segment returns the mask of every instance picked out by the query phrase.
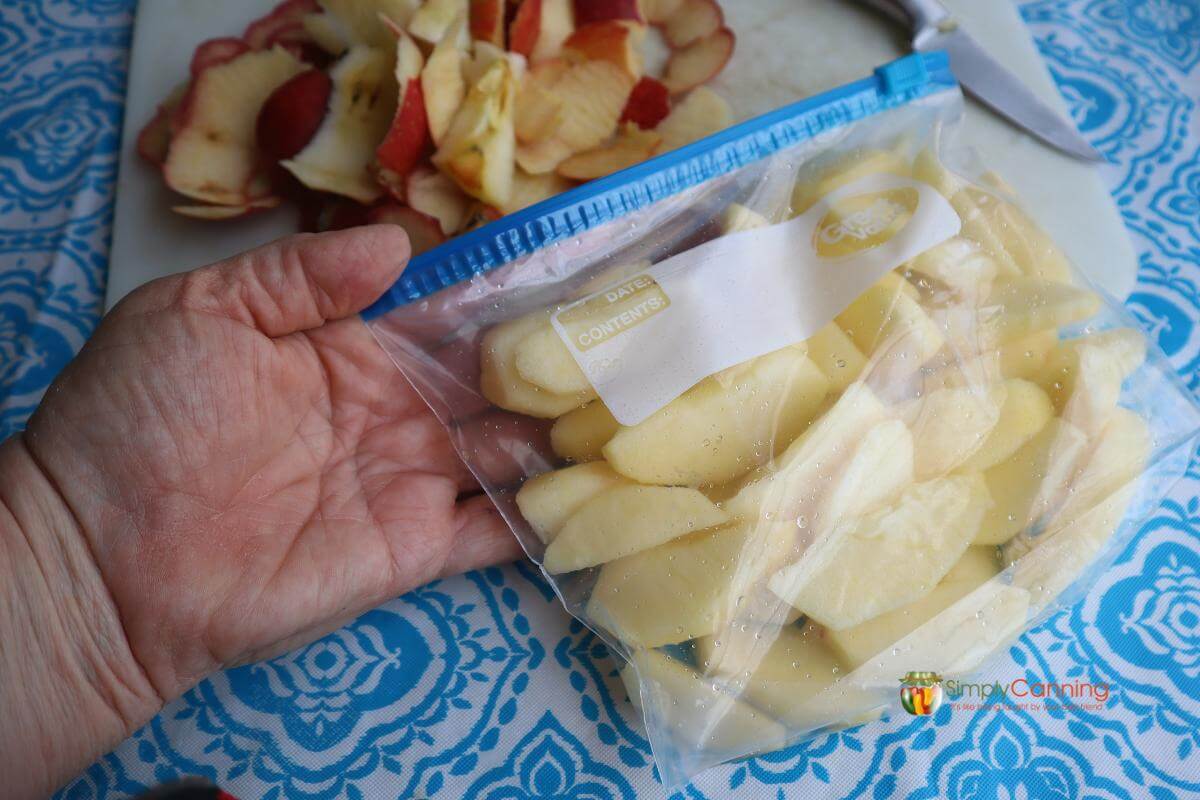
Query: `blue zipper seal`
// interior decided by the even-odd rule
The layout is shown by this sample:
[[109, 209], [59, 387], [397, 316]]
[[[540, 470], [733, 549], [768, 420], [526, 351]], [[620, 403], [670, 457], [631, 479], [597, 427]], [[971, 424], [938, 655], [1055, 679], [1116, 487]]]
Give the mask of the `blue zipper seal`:
[[899, 106], [930, 94], [958, 88], [945, 52], [916, 53], [878, 67], [873, 76], [788, 105], [622, 171], [592, 181], [459, 236], [412, 259], [397, 282], [361, 315], [368, 320], [531, 254], [555, 242], [565, 240], [812, 138], [816, 135]]

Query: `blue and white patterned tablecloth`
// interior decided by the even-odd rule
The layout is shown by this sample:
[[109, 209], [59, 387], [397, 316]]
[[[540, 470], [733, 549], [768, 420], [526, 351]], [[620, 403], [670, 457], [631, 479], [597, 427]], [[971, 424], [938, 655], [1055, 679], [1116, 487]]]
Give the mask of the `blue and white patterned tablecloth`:
[[[1104, 681], [1117, 685], [1116, 698], [1102, 711], [975, 713], [944, 708], [932, 718], [892, 718], [712, 771], [681, 792], [667, 794], [654, 779], [648, 747], [602, 646], [564, 614], [534, 569], [519, 565], [443, 581], [398, 599], [310, 647], [269, 663], [229, 671], [201, 684], [63, 791], [64, 798], [121, 798], [178, 775], [207, 775], [244, 798], [660, 798], [1065, 798], [1200, 798], [1200, 469], [1195, 459], [1189, 476], [1083, 602], [1021, 639], [992, 671], [1001, 678]], [[1, 0], [0, 5], [0, 438], [19, 428], [51, 378], [80, 346], [97, 320], [103, 296], [133, 0]], [[1129, 304], [1195, 389], [1200, 379], [1200, 131], [1194, 112], [1200, 93], [1200, 0], [1031, 0], [1021, 8], [1081, 128], [1114, 163], [1107, 176], [1140, 253], [1140, 280]]]

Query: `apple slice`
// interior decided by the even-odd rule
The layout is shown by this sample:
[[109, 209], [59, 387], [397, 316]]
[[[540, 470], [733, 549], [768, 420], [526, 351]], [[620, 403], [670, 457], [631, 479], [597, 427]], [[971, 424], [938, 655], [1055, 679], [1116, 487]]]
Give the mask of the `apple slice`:
[[397, 28], [393, 31], [397, 37], [395, 75], [396, 83], [399, 88], [397, 109], [387, 134], [376, 150], [375, 155], [379, 181], [398, 199], [403, 199], [403, 193], [400, 189], [408, 175], [426, 156], [430, 143], [429, 125], [421, 79], [425, 60], [416, 42], [401, 29]]
[[467, 90], [464, 72], [467, 56], [464, 38], [465, 22], [460, 20], [454, 29], [436, 45], [430, 54], [421, 75], [421, 84], [430, 134], [435, 145], [441, 143], [455, 115], [463, 103]]
[[408, 26], [420, 4], [420, 0], [318, 0], [329, 20], [335, 24], [331, 27], [344, 43], [343, 51], [355, 45], [366, 45], [390, 52], [396, 41], [395, 37], [389, 26], [381, 25], [381, 17], [400, 27]]
[[591, 398], [586, 395], [558, 395], [533, 385], [520, 376], [515, 367], [515, 354], [517, 347], [525, 338], [545, 326], [549, 311], [529, 314], [494, 326], [484, 335], [481, 344], [481, 391], [485, 398], [501, 408], [539, 418], [555, 418], [586, 404]]
[[638, 650], [632, 655], [631, 666], [636, 672], [636, 682], [626, 676], [627, 686], [632, 686], [631, 695], [644, 693], [650, 701], [643, 710], [649, 723], [681, 753], [734, 757], [778, 749], [785, 743], [786, 735], [782, 726], [762, 712], [743, 703], [714, 680], [703, 676], [687, 665], [660, 653], [647, 650]]
[[610, 20], [583, 25], [577, 28], [563, 44], [563, 56], [569, 61], [604, 60], [614, 64], [636, 80], [643, 74], [643, 42], [645, 30], [643, 26], [619, 20]]
[[278, 48], [269, 51], [246, 52], [230, 61], [205, 68], [193, 82], [176, 115], [178, 129], [171, 141], [163, 169], [165, 181], [170, 188], [190, 198], [210, 204], [240, 206], [270, 194], [269, 182], [259, 180], [265, 171], [255, 143], [255, 128], [259, 110], [276, 88], [307, 68], [288, 52]]
[[545, 326], [529, 336], [518, 345], [515, 354], [515, 365], [518, 372], [523, 378], [533, 384], [549, 391], [561, 394], [587, 393], [594, 395], [594, 389], [557, 332], [548, 322]]
[[217, 205], [177, 205], [172, 207], [172, 211], [183, 216], [199, 220], [214, 221], [220, 221], [229, 220], [245, 216], [260, 211], [277, 207], [281, 201], [278, 197], [264, 197], [239, 206]]
[[869, 387], [861, 382], [849, 386], [826, 412], [818, 416], [810, 427], [784, 450], [762, 474], [751, 473], [745, 484], [724, 506], [731, 513], [755, 523], [778, 520], [794, 526], [799, 517], [814, 518], [817, 505], [836, 476], [856, 451], [864, 431], [885, 420], [889, 413]]
[[557, 174], [569, 179], [585, 181], [605, 176], [637, 164], [653, 156], [663, 139], [657, 132], [643, 130], [629, 123], [613, 141], [601, 147], [571, 156], [560, 163], [557, 168]]
[[367, 222], [373, 224], [383, 223], [398, 225], [404, 229], [408, 235], [411, 251], [410, 255], [415, 256], [427, 251], [444, 242], [446, 238], [437, 220], [412, 208], [396, 204], [386, 204], [371, 208], [367, 215]]
[[302, 27], [308, 39], [312, 41], [314, 45], [329, 55], [335, 56], [342, 56], [350, 47], [350, 35], [335, 15], [323, 13], [306, 14], [301, 20]]
[[599, 565], [649, 549], [683, 536], [727, 523], [730, 517], [701, 493], [691, 488], [629, 485], [610, 488], [585, 503], [567, 519], [546, 550], [542, 566], [552, 574], [571, 572]]
[[894, 279], [881, 281], [869, 288], [836, 317], [837, 324], [844, 330], [860, 351], [873, 361], [870, 367], [873, 373], [882, 373], [898, 378], [915, 372], [941, 349], [945, 341], [936, 323], [926, 313], [910, 292], [913, 287], [890, 272]]
[[404, 194], [407, 204], [415, 210], [438, 221], [441, 232], [448, 236], [457, 232], [464, 226], [471, 209], [471, 199], [461, 191], [455, 183], [438, 171], [426, 165], [420, 165], [409, 173]]
[[1048, 396], [1034, 383], [1021, 379], [1009, 379], [1004, 382], [1004, 398], [995, 424], [977, 449], [960, 465], [962, 470], [971, 472], [988, 470], [993, 466], [1007, 460], [1021, 447], [1045, 427], [1055, 412]]
[[985, 444], [1001, 417], [1001, 410], [1006, 400], [1006, 385], [998, 385], [935, 389], [907, 403], [901, 408], [901, 415], [908, 424], [916, 441], [920, 442], [920, 447], [916, 449], [914, 468], [916, 479], [922, 481], [941, 476], [960, 466]]
[[371, 203], [383, 193], [370, 171], [377, 147], [387, 133], [395, 113], [397, 90], [389, 57], [384, 50], [356, 45], [336, 64], [330, 74], [333, 84], [329, 112], [316, 135], [303, 150], [281, 164], [307, 187], [348, 197], [365, 204]]
[[666, 86], [658, 79], [644, 75], [633, 88], [619, 120], [621, 124], [631, 122], [644, 129], [652, 129], [659, 125], [671, 112], [670, 93]]
[[562, 458], [578, 462], [590, 462], [602, 459], [602, 448], [621, 427], [601, 400], [595, 400], [584, 407], [570, 412], [558, 418], [551, 429], [551, 444], [555, 454]]
[[[723, 27], [725, 23], [723, 12], [716, 0], [681, 0], [662, 21], [664, 38], [669, 46], [674, 49], [684, 48], [715, 33]], [[662, 10], [655, 10], [656, 17], [661, 14]]]
[[509, 29], [509, 49], [526, 57], [531, 64], [559, 57], [563, 44], [575, 28], [574, 13], [571, 0], [521, 0]]
[[528, 143], [546, 139], [556, 131], [563, 118], [563, 99], [553, 92], [553, 87], [570, 66], [565, 60], [557, 59], [542, 62], [530, 68], [522, 79], [517, 98], [515, 128], [519, 143]]
[[716, 93], [705, 87], [699, 87], [691, 92], [680, 102], [673, 107], [667, 117], [655, 129], [662, 137], [662, 143], [659, 148], [659, 153], [673, 150], [722, 130], [733, 123], [733, 115], [728, 103]]
[[136, 146], [139, 156], [153, 166], [161, 167], [166, 161], [172, 135], [171, 120], [182, 103], [189, 89], [189, 83], [183, 82], [175, 87], [163, 102], [159, 105], [155, 114], [138, 135]]
[[667, 62], [662, 82], [672, 94], [677, 94], [688, 91], [710, 81], [721, 72], [732, 56], [735, 46], [735, 34], [727, 28], [721, 29], [672, 53]]
[[976, 589], [999, 574], [1000, 566], [995, 548], [971, 546], [965, 552], [930, 592], [912, 602], [845, 629], [828, 631], [827, 641], [841, 663], [850, 669], [855, 669], [882, 654], [892, 646]]
[[[882, 421], [862, 432], [851, 456], [841, 468], [833, 472], [824, 490], [824, 497], [815, 507], [815, 526], [818, 531], [826, 531], [845, 519], [860, 516], [892, 500], [914, 482], [915, 447], [913, 435], [902, 421], [892, 419]], [[786, 521], [802, 530], [812, 521], [800, 518]]]
[[991, 283], [998, 273], [998, 268], [994, 259], [986, 254], [978, 244], [964, 237], [956, 236], [924, 252], [905, 265], [911, 272], [932, 280], [956, 293], [961, 298], [971, 298], [986, 294]]
[[574, 10], [574, 18], [577, 28], [595, 24], [600, 24], [610, 21], [629, 21], [635, 23], [640, 23], [644, 22], [639, 5], [639, 0], [573, 0]]
[[997, 279], [980, 312], [982, 326], [989, 337], [998, 343], [1005, 343], [1042, 331], [1082, 321], [1096, 314], [1100, 309], [1099, 298], [1091, 291], [1067, 284], [1022, 277], [1010, 279]]
[[806, 163], [801, 169], [801, 174], [793, 191], [791, 210], [794, 215], [803, 214], [828, 194], [843, 186], [869, 175], [888, 174], [900, 177], [910, 177], [912, 171], [908, 162], [892, 150], [856, 149], [839, 155], [831, 160], [827, 158], [813, 161], [811, 166]]
[[588, 618], [608, 630], [631, 647], [656, 647], [715, 633], [723, 617], [730, 577], [739, 562], [747, 537], [744, 528], [715, 528], [689, 535], [605, 564], [601, 569], [587, 605]]
[[291, 158], [303, 150], [315, 136], [327, 114], [333, 85], [328, 75], [321, 70], [311, 69], [296, 75], [278, 87], [265, 102], [259, 112], [256, 125], [256, 141], [259, 149], [274, 162]]
[[785, 724], [792, 731], [808, 728], [816, 721], [805, 702], [836, 683], [848, 671], [828, 646], [826, 633], [815, 625], [807, 624], [802, 627], [790, 625], [763, 634], [753, 651], [749, 652], [732, 646], [728, 639], [714, 636], [702, 637], [695, 642], [697, 664], [707, 675], [718, 677], [740, 692], [740, 698]]
[[1098, 433], [1098, 440], [1072, 477], [1071, 488], [1048, 522], [1047, 527], [1051, 529], [1063, 526], [1098, 506], [1108, 497], [1120, 491], [1126, 486], [1135, 485], [1140, 478], [1153, 447], [1152, 437], [1147, 422], [1135, 412], [1124, 408], [1116, 408], [1110, 415], [1104, 427]]
[[408, 32], [415, 38], [435, 46], [450, 32], [453, 25], [460, 19], [467, 20], [469, 13], [468, 0], [424, 0], [412, 15], [408, 22]]
[[1145, 361], [1145, 342], [1140, 333], [1127, 328], [1122, 328], [1061, 342], [1049, 356], [1041, 382], [1061, 416], [1086, 432], [1095, 433], [1102, 429], [1117, 405], [1124, 381]]
[[979, 527], [975, 543], [983, 545], [1000, 545], [1011, 539], [1023, 529], [1040, 518], [1072, 485], [1072, 476], [1087, 448], [1087, 436], [1076, 427], [1058, 418], [1053, 418], [1010, 457], [983, 473], [988, 490], [994, 502]]
[[861, 375], [866, 366], [866, 359], [853, 342], [836, 323], [831, 322], [806, 341], [810, 358], [822, 371], [830, 381], [830, 392], [842, 392]]
[[771, 224], [763, 215], [739, 203], [732, 203], [721, 212], [718, 222], [722, 234], [726, 234], [766, 227]]
[[503, 214], [510, 214], [562, 193], [573, 187], [575, 183], [555, 173], [548, 173], [532, 176], [519, 167], [514, 170], [512, 189], [508, 201], [500, 206], [498, 210]]
[[916, 600], [942, 579], [971, 543], [990, 504], [987, 488], [979, 475], [945, 477], [911, 486], [891, 505], [858, 518], [844, 520], [810, 546], [798, 562], [773, 575], [768, 584], [771, 590], [815, 621], [834, 630], [845, 629]]
[[506, 0], [470, 0], [469, 6], [470, 32], [471, 38], [477, 42], [482, 41], [499, 48], [504, 48], [505, 42]]
[[197, 78], [206, 70], [211, 67], [225, 64], [251, 51], [248, 44], [240, 38], [232, 37], [222, 37], [202, 42], [194, 51], [189, 70], [193, 81]]
[[441, 141], [433, 158], [434, 164], [449, 176], [467, 193], [490, 205], [501, 207], [507, 202], [512, 190], [514, 167], [515, 135], [513, 117], [516, 85], [510, 61], [500, 60], [493, 63], [470, 90]]
[[803, 352], [793, 348], [784, 348], [746, 363], [733, 380], [723, 382], [716, 376], [706, 379], [637, 425], [620, 429], [604, 447], [604, 455], [616, 471], [642, 483], [666, 485], [702, 485], [721, 484], [738, 477], [785, 449], [809, 424], [827, 392], [828, 381]]
[[592, 462], [541, 474], [525, 482], [517, 493], [515, 500], [519, 509], [534, 531], [544, 543], [551, 543], [568, 519], [585, 504], [609, 489], [629, 484], [628, 480], [616, 473], [603, 462]]

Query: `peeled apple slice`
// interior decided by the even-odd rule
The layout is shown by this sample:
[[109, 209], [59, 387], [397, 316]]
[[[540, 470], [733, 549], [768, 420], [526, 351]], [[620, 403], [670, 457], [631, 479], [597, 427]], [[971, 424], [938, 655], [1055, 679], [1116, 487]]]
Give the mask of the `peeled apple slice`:
[[966, 238], [956, 236], [924, 252], [907, 263], [907, 268], [918, 276], [931, 279], [960, 295], [971, 297], [987, 290], [998, 271], [995, 260], [984, 252], [978, 244]]
[[1000, 346], [997, 351], [1000, 371], [1005, 378], [1019, 378], [1034, 380], [1044, 373], [1045, 364], [1049, 355], [1059, 342], [1057, 330], [1051, 329], [1035, 333]]
[[531, 334], [517, 346], [515, 353], [517, 371], [527, 381], [546, 390], [560, 394], [595, 394], [592, 386], [560, 337], [547, 321], [545, 327]]
[[1120, 396], [1123, 382], [1145, 361], [1145, 341], [1138, 332], [1124, 328], [1062, 342], [1048, 358], [1043, 379], [1043, 386], [1049, 394], [1061, 416], [1087, 432], [1100, 431], [1115, 409]]
[[856, 451], [864, 431], [883, 421], [888, 413], [869, 387], [862, 383], [855, 383], [848, 388], [827, 412], [822, 415], [779, 456], [766, 474], [754, 476], [724, 506], [730, 513], [755, 522], [780, 520], [792, 524], [805, 511], [811, 517], [818, 500], [824, 496], [834, 477]]
[[912, 602], [842, 630], [831, 630], [827, 632], [828, 643], [840, 662], [850, 669], [855, 669], [888, 650], [896, 643], [999, 573], [1000, 567], [995, 547], [967, 547], [963, 555], [929, 593]]
[[636, 671], [637, 681], [648, 690], [647, 697], [660, 700], [644, 710], [650, 723], [659, 725], [673, 746], [685, 753], [727, 753], [740, 755], [776, 749], [784, 744], [785, 732], [782, 726], [762, 712], [752, 708], [724, 690], [719, 683], [704, 677], [695, 670], [679, 661], [653, 651], [639, 650], [632, 655], [631, 664]]
[[998, 579], [988, 581], [950, 606], [851, 673], [846, 680], [848, 684], [863, 688], [895, 688], [897, 677], [915, 669], [934, 671], [944, 676], [960, 676], [972, 672], [988, 657], [1021, 631], [1029, 617], [1031, 596], [1024, 588], [1008, 585]]
[[844, 519], [861, 515], [892, 499], [914, 481], [915, 453], [920, 452], [908, 427], [901, 420], [887, 420], [877, 424], [863, 432], [853, 454], [844, 467], [832, 475], [824, 501], [818, 505], [817, 515], [823, 530]]
[[1095, 445], [1084, 459], [1080, 459], [1080, 467], [1072, 477], [1071, 489], [1044, 526], [1048, 529], [1062, 527], [1128, 486], [1137, 482], [1143, 471], [1152, 448], [1151, 432], [1145, 420], [1136, 413], [1124, 408], [1117, 408], [1097, 438]]
[[721, 231], [726, 234], [770, 226], [769, 221], [759, 213], [739, 203], [732, 203], [722, 212], [719, 222]]
[[983, 473], [987, 488], [995, 502], [985, 515], [974, 542], [981, 545], [1002, 545], [1044, 514], [1055, 500], [1072, 484], [1072, 476], [1081, 457], [1087, 449], [1087, 438], [1077, 427], [1055, 417], [1006, 460], [990, 468]]
[[1040, 387], [1029, 381], [1018, 379], [1009, 379], [1003, 385], [1005, 390], [1003, 402], [999, 409], [999, 418], [979, 447], [960, 465], [964, 471], [984, 471], [1008, 459], [1047, 424], [1055, 413], [1049, 398]]
[[832, 164], [826, 166], [816, 178], [804, 176], [797, 184], [792, 196], [792, 211], [794, 215], [802, 214], [831, 192], [854, 181], [873, 174], [889, 174], [908, 178], [912, 172], [908, 163], [895, 152], [879, 150], [860, 150], [844, 155]]
[[500, 408], [541, 418], [555, 418], [582, 406], [592, 398], [588, 394], [561, 395], [541, 389], [522, 378], [515, 366], [515, 355], [517, 347], [524, 339], [544, 326], [549, 312], [536, 312], [525, 316], [496, 325], [485, 334], [481, 343], [481, 391], [486, 398]]
[[1012, 565], [1012, 584], [1029, 592], [1034, 614], [1044, 610], [1088, 569], [1101, 553], [1123, 520], [1136, 488], [1133, 483], [1123, 486], [1098, 505], [1059, 528], [1048, 530], [1033, 539], [1019, 536], [1003, 548], [1002, 553], [1005, 565]]
[[602, 449], [621, 426], [601, 400], [594, 400], [584, 407], [569, 412], [558, 418], [550, 430], [551, 446], [558, 457], [578, 462], [585, 462], [603, 459]]
[[519, 510], [545, 544], [552, 541], [569, 517], [587, 502], [606, 490], [629, 482], [603, 463], [596, 462], [573, 466], [539, 475], [523, 483], [515, 498]]
[[1030, 278], [1015, 278], [1008, 280], [997, 280], [979, 310], [980, 324], [986, 326], [987, 335], [998, 344], [1010, 342], [1038, 332], [1082, 321], [1096, 314], [1100, 308], [1099, 298], [1091, 291], [1067, 284], [1042, 281]]
[[958, 467], [983, 445], [998, 422], [1005, 399], [1005, 386], [1001, 384], [979, 389], [965, 388], [952, 388], [936, 390], [907, 404], [902, 413], [908, 423], [915, 441], [919, 443], [914, 452], [914, 472], [916, 479], [920, 481], [943, 475]]
[[699, 492], [691, 488], [650, 486], [619, 486], [603, 492], [585, 503], [569, 517], [546, 550], [543, 565], [548, 572], [555, 574], [579, 570], [618, 559], [688, 534], [724, 524], [730, 517]]
[[669, 485], [721, 484], [751, 470], [785, 447], [804, 430], [826, 395], [828, 380], [803, 352], [793, 348], [785, 348], [753, 360], [735, 373], [708, 378], [639, 424], [620, 429], [603, 448], [604, 455], [616, 471], [642, 483]]
[[709, 675], [723, 678], [739, 689], [741, 698], [794, 730], [819, 722], [805, 706], [805, 701], [823, 691], [848, 672], [827, 645], [823, 631], [810, 623], [802, 628], [790, 625], [764, 635], [762, 652], [751, 654], [732, 648], [726, 641], [716, 637], [703, 637], [695, 641], [696, 663]]
[[770, 589], [818, 623], [835, 630], [848, 628], [917, 599], [941, 580], [970, 544], [991, 501], [980, 475], [941, 478], [909, 487], [894, 504], [856, 519], [845, 520], [808, 548], [799, 561], [775, 574], [769, 581]]
[[842, 392], [861, 375], [866, 365], [866, 359], [853, 342], [836, 323], [831, 322], [806, 341], [809, 357], [829, 379], [831, 392]]
[[630, 646], [651, 648], [681, 642], [715, 632], [719, 626], [729, 585], [729, 574], [737, 566], [746, 539], [744, 529], [717, 528], [673, 540], [663, 545], [605, 564], [601, 569], [587, 606], [588, 616]]
[[[940, 350], [945, 341], [936, 324], [907, 290], [893, 288], [882, 282], [869, 288], [836, 317], [838, 325], [845, 331], [861, 352], [876, 361], [887, 359], [903, 372], [914, 372]], [[915, 293], [915, 289], [897, 277], [902, 286]]]

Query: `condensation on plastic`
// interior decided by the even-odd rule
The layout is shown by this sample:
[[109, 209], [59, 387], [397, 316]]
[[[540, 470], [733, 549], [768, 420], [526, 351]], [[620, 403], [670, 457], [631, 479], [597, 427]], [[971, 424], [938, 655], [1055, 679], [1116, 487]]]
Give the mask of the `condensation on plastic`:
[[[920, 81], [892, 87], [884, 75], [790, 107], [540, 205], [430, 253], [367, 317], [376, 337], [443, 422], [460, 453], [534, 561], [550, 560], [575, 571], [546, 574], [569, 611], [590, 626], [625, 663], [621, 674], [642, 714], [663, 781], [672, 786], [715, 764], [869, 719], [898, 702], [899, 678], [914, 670], [962, 680], [1029, 627], [1079, 598], [1185, 470], [1200, 424], [1200, 412], [1165, 360], [1126, 313], [1073, 269], [995, 177], [953, 138], [962, 100], [940, 56], [925, 56]], [[734, 229], [784, 222], [844, 183], [881, 170], [924, 181], [945, 195], [963, 222], [959, 235], [890, 272], [811, 339], [707, 378], [644, 423], [623, 429], [609, 416], [549, 328], [548, 311]], [[751, 258], [740, 267], [753, 282], [757, 266]], [[700, 346], [714, 331], [694, 330]]]

